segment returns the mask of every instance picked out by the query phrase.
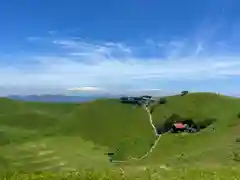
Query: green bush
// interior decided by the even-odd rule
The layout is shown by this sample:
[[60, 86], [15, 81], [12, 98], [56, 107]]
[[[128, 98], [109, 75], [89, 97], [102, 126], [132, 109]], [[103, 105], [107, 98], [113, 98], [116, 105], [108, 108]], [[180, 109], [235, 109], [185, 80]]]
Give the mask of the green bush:
[[184, 96], [188, 94], [190, 92], [186, 91], [182, 91], [181, 94], [181, 96]]
[[236, 137], [236, 142], [239, 143], [240, 143], [240, 137], [238, 137], [237, 139]]
[[240, 118], [240, 111], [237, 115], [238, 118]]
[[160, 98], [159, 103], [160, 104], [165, 104], [167, 102], [166, 98]]

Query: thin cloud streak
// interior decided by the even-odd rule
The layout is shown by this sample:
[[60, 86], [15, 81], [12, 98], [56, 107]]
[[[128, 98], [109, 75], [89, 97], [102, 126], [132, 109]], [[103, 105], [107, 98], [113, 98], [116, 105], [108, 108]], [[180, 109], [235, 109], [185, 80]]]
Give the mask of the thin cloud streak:
[[85, 92], [92, 92], [103, 91], [103, 89], [98, 87], [75, 87], [73, 88], [69, 88], [68, 91]]

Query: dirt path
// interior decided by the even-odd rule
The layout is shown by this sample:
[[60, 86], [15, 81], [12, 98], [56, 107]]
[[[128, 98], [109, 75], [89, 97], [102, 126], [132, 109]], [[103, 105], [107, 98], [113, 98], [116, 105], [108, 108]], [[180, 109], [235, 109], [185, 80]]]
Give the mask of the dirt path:
[[155, 148], [160, 139], [161, 136], [158, 136], [158, 137], [155, 141], [153, 145], [150, 149], [150, 150], [145, 153], [142, 157], [138, 158], [130, 158], [133, 160], [141, 160], [147, 157]]
[[154, 133], [156, 137], [156, 139], [154, 143], [149, 150], [150, 151], [147, 151], [144, 155], [139, 158], [132, 158], [130, 159], [137, 160], [141, 160], [145, 158], [154, 150], [157, 145], [157, 144], [159, 141], [161, 137], [162, 136], [158, 134], [157, 131], [157, 130], [153, 123], [152, 116], [152, 115], [149, 110], [145, 105], [144, 107], [145, 110], [148, 114], [149, 118], [149, 122], [153, 129]]
[[157, 130], [153, 123], [152, 116], [148, 108], [146, 106], [144, 107], [146, 112], [147, 112], [149, 117], [149, 121], [154, 131], [155, 136], [159, 136], [157, 132]]
[[[152, 116], [152, 114], [151, 114], [149, 109], [145, 106], [144, 107], [145, 111], [148, 113], [149, 119], [148, 117], [149, 122], [152, 127], [153, 130], [156, 137], [156, 139], [154, 143], [149, 150], [150, 151], [148, 151], [142, 156], [138, 158], [136, 158], [130, 157], [130, 160], [136, 160], [138, 161], [143, 159], [147, 157], [148, 157], [149, 154], [154, 150], [162, 135], [159, 135], [157, 132], [157, 130], [153, 123]], [[128, 162], [126, 161], [119, 161], [115, 160], [117, 161], [111, 161], [117, 163], [124, 162]]]

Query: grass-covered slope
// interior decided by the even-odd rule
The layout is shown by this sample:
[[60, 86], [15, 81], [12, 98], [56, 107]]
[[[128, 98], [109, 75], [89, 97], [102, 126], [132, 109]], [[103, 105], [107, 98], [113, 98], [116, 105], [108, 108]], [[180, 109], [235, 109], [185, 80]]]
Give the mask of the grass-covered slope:
[[153, 114], [153, 118], [155, 122], [160, 122], [174, 113], [178, 114], [182, 116], [191, 118], [197, 121], [203, 120], [207, 118], [215, 118], [219, 120], [218, 125], [222, 124], [224, 125], [233, 123], [238, 121], [237, 115], [240, 111], [240, 99], [227, 96], [218, 95], [213, 93], [193, 93], [183, 96], [178, 95], [167, 97], [167, 103], [161, 106], [157, 106], [154, 110]]
[[[103, 99], [91, 102], [77, 104], [59, 103], [45, 103], [25, 102], [15, 101], [7, 99], [0, 99], [0, 169], [21, 170], [27, 171], [32, 170], [62, 170], [79, 169], [83, 167], [109, 167], [108, 157], [103, 154], [110, 151], [117, 152], [115, 159], [120, 160], [125, 160], [130, 156], [135, 157], [139, 157], [149, 150], [150, 146], [155, 140], [154, 134], [149, 123], [148, 115], [144, 109], [140, 107], [135, 108], [132, 105], [122, 104], [117, 100], [105, 100]], [[144, 166], [156, 168], [162, 165], [172, 168], [182, 166], [203, 167], [230, 166], [236, 166], [239, 162], [237, 161], [240, 145], [235, 141], [240, 135], [240, 118], [236, 117], [240, 110], [240, 99], [234, 98], [208, 93], [194, 93], [184, 96], [175, 96], [167, 97], [167, 103], [163, 105], [157, 105], [152, 113], [154, 124], [160, 124], [167, 118], [173, 114], [177, 114], [183, 117], [187, 117], [199, 122], [209, 118], [213, 118], [217, 120], [209, 127], [195, 134], [163, 134], [160, 138], [160, 140], [153, 152], [145, 159], [141, 161], [132, 161], [123, 165], [134, 172]]]
[[236, 142], [236, 138], [240, 136], [240, 119], [237, 115], [240, 111], [240, 99], [208, 93], [193, 93], [185, 96], [176, 96], [168, 97], [168, 102], [164, 105], [158, 106], [154, 109], [153, 118], [155, 124], [160, 124], [172, 114], [177, 114], [183, 117], [190, 118], [199, 123], [207, 119], [212, 118], [216, 120], [212, 125], [205, 129], [202, 129], [199, 133], [193, 134], [164, 134], [155, 150], [148, 158], [145, 162], [157, 163], [161, 162], [173, 166], [181, 166], [185, 165], [190, 166], [194, 165], [213, 166], [223, 165], [226, 166], [240, 164], [236, 159], [236, 154], [240, 154], [240, 144]]
[[112, 151], [116, 151], [116, 148], [119, 148], [119, 153], [117, 158], [127, 158], [128, 155], [139, 156], [146, 151], [154, 140], [154, 135], [148, 121], [148, 116], [143, 108], [134, 108], [130, 105], [125, 105], [121, 104], [118, 100], [99, 100], [92, 102], [83, 104], [74, 109], [71, 114], [65, 117], [61, 122], [61, 133], [65, 135], [79, 135], [83, 138], [87, 140], [93, 141], [94, 143], [110, 147]]
[[[74, 164], [77, 160], [81, 161], [81, 157], [73, 153], [79, 151], [85, 151], [84, 158], [90, 161], [95, 158], [94, 152], [96, 152], [104, 157], [104, 163], [109, 158], [103, 153], [112, 152], [116, 152], [115, 159], [122, 160], [128, 158], [128, 156], [140, 156], [147, 151], [154, 139], [154, 135], [148, 121], [148, 116], [143, 108], [134, 108], [129, 105], [124, 105], [115, 100], [99, 100], [87, 103], [77, 104], [70, 104], [64, 103], [60, 104], [54, 103], [39, 103], [14, 101], [6, 99], [0, 99], [0, 146], [1, 144], [0, 153], [4, 163], [12, 160], [5, 157], [7, 151], [9, 156], [14, 155], [23, 153], [22, 148], [27, 143], [37, 147], [42, 143], [50, 151], [55, 151], [59, 157], [64, 146], [66, 150], [61, 156], [65, 156], [65, 160], [68, 161], [69, 157], [73, 156], [70, 163]], [[94, 144], [93, 148], [93, 152], [84, 150], [89, 148], [86, 144]], [[35, 169], [41, 169], [41, 167], [46, 167], [51, 158], [45, 160], [47, 161], [46, 165], [39, 165], [40, 167]], [[32, 154], [31, 148], [27, 148], [26, 153]], [[34, 150], [41, 154], [41, 147]], [[13, 167], [8, 162], [4, 167]], [[33, 167], [30, 162], [29, 167]], [[10, 152], [8, 149], [14, 149]], [[23, 161], [22, 164], [25, 162], [31, 161]]]

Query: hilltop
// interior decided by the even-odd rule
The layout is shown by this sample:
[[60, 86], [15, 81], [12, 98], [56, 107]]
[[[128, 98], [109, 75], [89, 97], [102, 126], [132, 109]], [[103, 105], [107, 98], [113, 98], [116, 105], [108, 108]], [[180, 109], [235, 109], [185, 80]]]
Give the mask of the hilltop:
[[152, 113], [153, 124], [157, 126], [162, 123], [173, 114], [177, 114], [183, 117], [190, 118], [197, 122], [212, 118], [216, 120], [213, 124], [197, 133], [191, 134], [163, 134], [160, 138], [154, 150], [144, 159], [140, 161], [130, 160], [133, 157], [140, 157], [149, 150], [156, 139], [155, 135], [149, 121], [149, 116], [145, 109], [139, 106], [135, 106], [128, 104], [123, 104], [117, 99], [101, 99], [90, 102], [82, 103], [57, 103], [27, 102], [12, 100], [4, 98], [0, 98], [0, 169], [20, 170], [24, 171], [49, 170], [77, 170], [84, 167], [105, 168], [112, 168], [116, 165], [109, 162], [109, 158], [106, 153], [111, 152], [115, 153], [113, 160], [125, 161], [119, 164], [122, 167], [128, 169], [145, 166], [150, 167], [158, 167], [162, 165], [172, 168], [179, 167], [218, 167], [233, 167], [238, 165], [237, 157], [239, 152], [239, 144], [235, 139], [239, 137], [240, 119], [237, 115], [240, 111], [240, 99], [208, 93], [191, 93], [184, 96], [174, 96], [166, 97], [167, 104], [156, 104]]
[[147, 161], [152, 163], [163, 162], [173, 166], [184, 166], [182, 165], [190, 166], [194, 165], [199, 166], [219, 166], [220, 164], [225, 166], [229, 165], [238, 164], [238, 162], [232, 160], [233, 154], [237, 152], [240, 153], [239, 148], [239, 143], [236, 143], [236, 138], [240, 136], [239, 132], [240, 124], [240, 118], [238, 117], [240, 104], [240, 99], [208, 93], [193, 93], [183, 97], [177, 96], [168, 97], [168, 102], [163, 106], [157, 106], [153, 112], [153, 119], [156, 125], [159, 124], [172, 114], [176, 114], [193, 120], [200, 123], [214, 118], [215, 122], [205, 129], [202, 129], [199, 133], [183, 135], [179, 134], [164, 135], [155, 150], [148, 159]]

